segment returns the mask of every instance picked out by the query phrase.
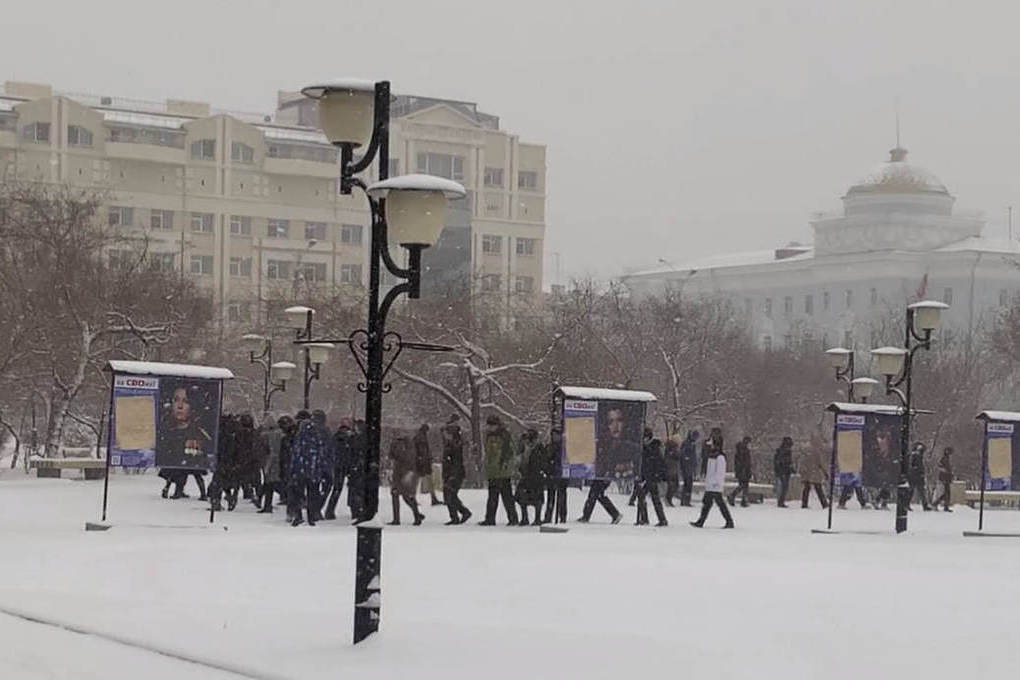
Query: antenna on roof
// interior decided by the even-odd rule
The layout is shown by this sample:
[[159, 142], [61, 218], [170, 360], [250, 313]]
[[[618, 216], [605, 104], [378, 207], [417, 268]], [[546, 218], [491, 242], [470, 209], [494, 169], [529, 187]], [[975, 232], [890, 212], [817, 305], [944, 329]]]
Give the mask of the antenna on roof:
[[900, 116], [899, 112], [898, 105], [895, 114], [895, 122], [896, 148], [901, 148], [900, 133]]

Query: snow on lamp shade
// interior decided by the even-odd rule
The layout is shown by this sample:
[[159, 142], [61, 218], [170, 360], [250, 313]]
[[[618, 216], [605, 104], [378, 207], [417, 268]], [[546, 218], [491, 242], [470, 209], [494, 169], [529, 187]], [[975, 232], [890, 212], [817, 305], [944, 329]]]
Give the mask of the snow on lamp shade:
[[342, 79], [308, 86], [302, 89], [302, 94], [318, 101], [319, 125], [332, 144], [350, 144], [354, 146], [365, 146], [371, 141], [374, 124], [374, 82], [354, 79]]
[[914, 311], [914, 322], [915, 328], [921, 331], [933, 331], [939, 328], [941, 320], [941, 312], [950, 306], [942, 302], [926, 300], [909, 305], [908, 308]]
[[306, 327], [307, 319], [309, 313], [315, 314], [312, 308], [304, 306], [293, 306], [285, 309], [284, 312], [289, 327], [296, 330], [301, 330]]
[[295, 363], [284, 361], [273, 363], [270, 370], [271, 378], [273, 382], [278, 383], [285, 382], [291, 379], [296, 369]]
[[895, 347], [881, 347], [870, 351], [873, 358], [877, 363], [877, 368], [880, 374], [887, 376], [894, 376], [899, 374], [903, 367], [906, 354], [906, 350]]
[[249, 333], [242, 336], [242, 342], [247, 349], [253, 352], [263, 351], [262, 350], [265, 344], [265, 337], [261, 335], [252, 333]]
[[429, 247], [437, 242], [446, 221], [448, 199], [463, 198], [466, 194], [462, 185], [451, 180], [428, 175], [414, 174], [395, 177], [368, 186], [369, 196], [386, 199], [385, 214], [388, 230], [389, 243], [407, 246], [415, 245]]
[[852, 383], [856, 396], [864, 400], [871, 398], [875, 387], [879, 382], [873, 378], [865, 377], [853, 379]]
[[321, 364], [326, 362], [332, 349], [334, 349], [334, 345], [331, 343], [310, 343], [305, 345], [309, 353], [309, 359], [312, 364]]
[[846, 367], [848, 362], [848, 357], [852, 351], [841, 347], [835, 347], [837, 348], [828, 349], [825, 353], [830, 361], [830, 365], [836, 369], [842, 369]]

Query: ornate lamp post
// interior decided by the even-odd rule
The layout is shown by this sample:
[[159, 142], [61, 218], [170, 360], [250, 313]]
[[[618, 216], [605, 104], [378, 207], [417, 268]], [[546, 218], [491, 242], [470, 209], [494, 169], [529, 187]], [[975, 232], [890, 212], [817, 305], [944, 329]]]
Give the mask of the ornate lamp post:
[[[318, 101], [320, 125], [330, 142], [340, 149], [340, 194], [349, 195], [356, 186], [367, 196], [371, 215], [367, 327], [353, 331], [346, 341], [366, 379], [357, 387], [366, 394], [365, 417], [366, 427], [365, 506], [358, 522], [355, 598], [354, 640], [356, 644], [378, 630], [380, 612], [381, 526], [372, 522], [378, 510], [382, 395], [391, 388], [383, 380], [403, 347], [419, 349], [448, 349], [419, 343], [405, 343], [396, 332], [385, 330], [386, 317], [394, 301], [403, 293], [413, 300], [420, 296], [422, 250], [435, 244], [445, 223], [448, 199], [462, 198], [467, 193], [458, 182], [426, 175], [410, 175], [388, 178], [389, 160], [390, 83], [348, 79], [306, 86], [301, 93]], [[401, 268], [390, 254], [391, 243], [408, 249], [408, 267]], [[380, 299], [382, 266], [399, 282]], [[367, 185], [357, 176], [376, 161], [379, 182]], [[366, 147], [358, 160], [353, 154], [358, 147]], [[391, 354], [384, 366], [384, 355]]]
[[921, 348], [927, 350], [931, 347], [933, 331], [939, 327], [943, 310], [948, 309], [948, 305], [937, 301], [922, 301], [907, 306], [904, 347], [883, 347], [872, 350], [871, 355], [877, 362], [879, 372], [886, 378], [886, 394], [895, 394], [904, 408], [901, 423], [900, 471], [897, 489], [897, 507], [895, 525], [896, 533], [907, 531], [907, 509], [912, 491], [908, 479], [910, 435], [910, 421], [914, 412], [912, 408], [912, 372], [914, 355]]
[[835, 380], [847, 383], [847, 396], [850, 403], [854, 402], [854, 395], [855, 353], [852, 349], [848, 349], [841, 347], [836, 347], [824, 351], [830, 362], [830, 364], [835, 371]]
[[296, 367], [293, 363], [284, 361], [273, 363], [272, 358], [272, 343], [270, 339], [258, 334], [251, 333], [242, 336], [242, 340], [249, 351], [249, 359], [251, 364], [259, 364], [263, 369], [263, 407], [262, 420], [267, 419], [271, 406], [271, 400], [273, 393], [286, 391], [286, 384], [291, 378]]
[[310, 388], [313, 381], [320, 378], [321, 364], [325, 363], [334, 345], [327, 342], [312, 342], [313, 334], [312, 325], [315, 312], [312, 308], [304, 306], [293, 306], [284, 310], [288, 326], [295, 331], [296, 343], [302, 345], [304, 349], [303, 409], [310, 410]]

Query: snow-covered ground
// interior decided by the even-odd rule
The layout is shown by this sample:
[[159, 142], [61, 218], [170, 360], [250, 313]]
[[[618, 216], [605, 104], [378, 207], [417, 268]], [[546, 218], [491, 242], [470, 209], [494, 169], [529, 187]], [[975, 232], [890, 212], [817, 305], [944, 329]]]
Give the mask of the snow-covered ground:
[[[76, 633], [0, 614], [0, 678], [228, 678], [234, 675], [140, 649], [149, 646], [264, 677], [285, 678], [612, 678], [680, 675], [721, 678], [987, 677], [1015, 669], [1012, 640], [1020, 599], [1020, 539], [964, 538], [960, 532], [976, 528], [976, 512], [959, 507], [954, 514], [914, 512], [908, 535], [893, 536], [891, 512], [848, 510], [835, 513], [836, 528], [880, 531], [876, 534], [812, 535], [809, 529], [824, 527], [824, 512], [768, 505], [735, 510], [736, 531], [720, 531], [715, 513], [704, 530], [690, 528], [691, 509], [668, 509], [671, 527], [658, 529], [631, 526], [633, 508], [619, 527], [600, 514], [588, 527], [571, 523], [567, 534], [541, 534], [534, 528], [443, 527], [445, 508], [428, 508], [425, 526], [388, 528], [384, 531], [382, 632], [363, 645], [350, 645], [355, 530], [342, 521], [292, 528], [284, 524], [281, 513], [257, 516], [249, 503], [219, 517], [210, 529], [204, 505], [193, 500], [169, 501], [159, 498], [160, 480], [152, 476], [113, 476], [108, 532], [83, 532], [84, 521], [98, 519], [102, 482], [39, 480], [4, 469], [0, 482], [0, 610], [16, 611], [120, 640]], [[986, 530], [1020, 531], [1020, 512], [987, 512]], [[477, 519], [484, 507], [482, 492], [464, 494]], [[579, 513], [580, 496], [571, 495], [571, 520]]]

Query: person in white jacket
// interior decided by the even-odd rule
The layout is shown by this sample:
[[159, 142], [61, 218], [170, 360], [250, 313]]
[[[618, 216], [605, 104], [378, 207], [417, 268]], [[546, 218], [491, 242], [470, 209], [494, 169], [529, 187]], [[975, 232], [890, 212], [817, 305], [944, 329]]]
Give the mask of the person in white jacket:
[[723, 452], [722, 441], [722, 434], [720, 428], [714, 428], [708, 441], [717, 441], [719, 445], [711, 447], [707, 452], [707, 461], [705, 481], [705, 490], [701, 512], [699, 519], [690, 523], [693, 527], [702, 528], [713, 503], [718, 506], [726, 522], [723, 528], [734, 528], [733, 520], [723, 496], [726, 472], [726, 458]]

